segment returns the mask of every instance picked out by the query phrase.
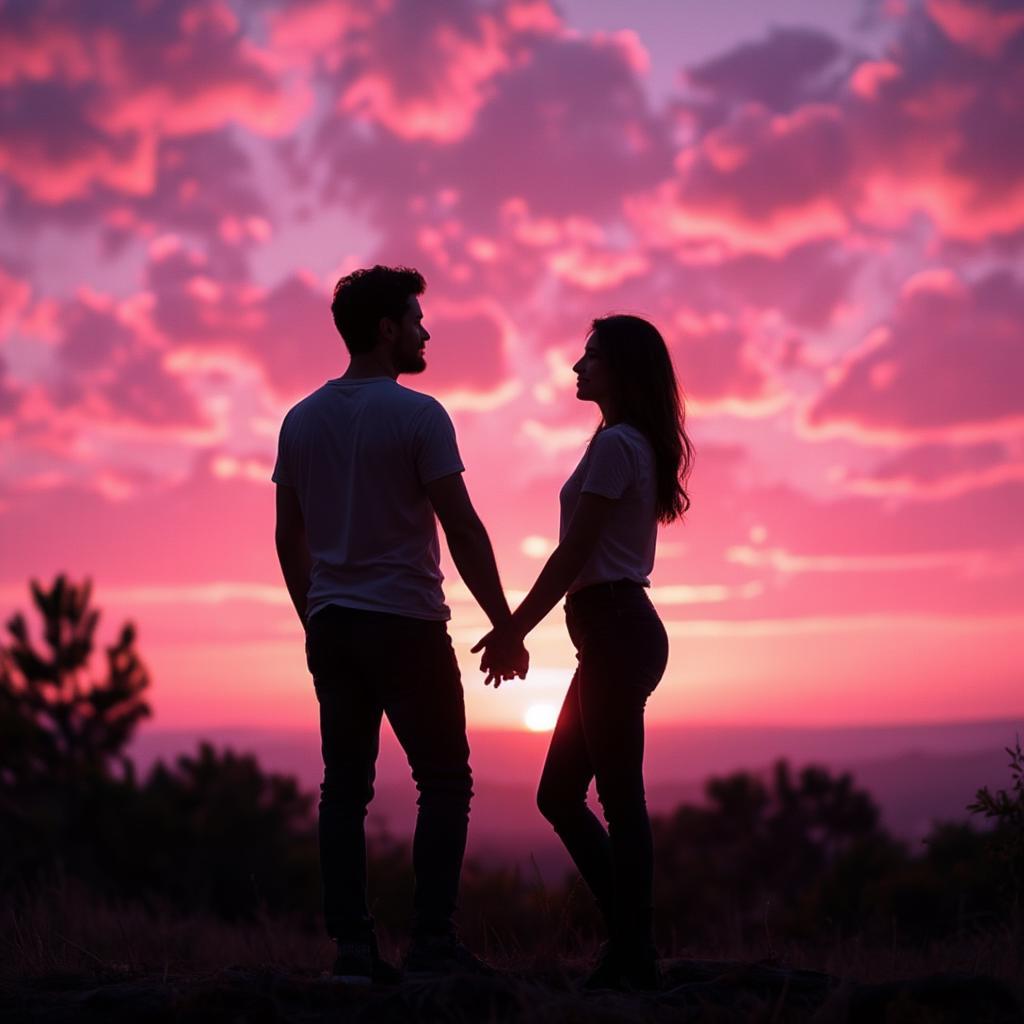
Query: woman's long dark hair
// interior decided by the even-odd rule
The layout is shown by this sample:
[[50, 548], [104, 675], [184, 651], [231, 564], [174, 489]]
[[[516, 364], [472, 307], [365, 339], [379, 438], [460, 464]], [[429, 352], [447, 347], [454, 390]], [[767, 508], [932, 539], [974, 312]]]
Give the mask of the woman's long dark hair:
[[636, 316], [620, 314], [595, 319], [591, 325], [591, 332], [609, 368], [616, 410], [620, 419], [641, 431], [652, 446], [655, 455], [657, 487], [656, 510], [659, 521], [669, 523], [682, 517], [691, 504], [685, 487], [695, 454], [685, 430], [685, 409], [668, 348], [659, 331], [648, 321]]

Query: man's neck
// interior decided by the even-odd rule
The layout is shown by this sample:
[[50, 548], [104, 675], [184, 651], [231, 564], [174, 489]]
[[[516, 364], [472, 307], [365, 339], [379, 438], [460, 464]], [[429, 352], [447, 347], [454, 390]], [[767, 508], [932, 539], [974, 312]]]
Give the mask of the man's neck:
[[372, 352], [352, 355], [348, 367], [340, 379], [361, 379], [377, 377], [389, 377], [393, 380], [397, 380], [398, 372], [394, 366], [393, 362], [377, 352]]

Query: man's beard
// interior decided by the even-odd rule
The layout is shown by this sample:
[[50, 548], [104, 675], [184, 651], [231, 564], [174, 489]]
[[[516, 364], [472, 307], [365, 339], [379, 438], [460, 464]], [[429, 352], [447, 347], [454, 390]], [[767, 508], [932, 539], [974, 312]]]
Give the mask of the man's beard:
[[398, 372], [406, 374], [417, 374], [423, 372], [426, 368], [426, 362], [424, 356], [419, 351], [406, 356], [404, 356], [398, 366]]

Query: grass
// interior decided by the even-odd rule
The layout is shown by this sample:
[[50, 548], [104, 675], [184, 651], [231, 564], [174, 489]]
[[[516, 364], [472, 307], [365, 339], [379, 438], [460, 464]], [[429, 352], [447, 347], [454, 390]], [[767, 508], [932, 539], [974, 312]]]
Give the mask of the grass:
[[0, 919], [0, 977], [40, 977], [62, 973], [119, 973], [152, 972], [175, 973], [216, 970], [232, 965], [254, 966], [271, 964], [294, 969], [328, 967], [332, 946], [323, 933], [296, 919], [264, 917], [254, 922], [230, 923], [204, 912], [182, 912], [170, 905], [133, 903], [99, 898], [78, 883], [62, 881], [18, 894]]
[[[167, 904], [146, 905], [101, 898], [76, 881], [60, 880], [16, 894], [0, 914], [0, 977], [11, 979], [70, 973], [94, 974], [154, 972], [168, 974], [214, 971], [231, 966], [266, 967], [316, 973], [328, 969], [334, 949], [317, 920], [297, 916], [263, 915], [254, 921], [230, 923], [205, 913], [187, 913]], [[660, 952], [667, 959], [774, 962], [867, 983], [937, 974], [983, 974], [1018, 986], [1024, 973], [1024, 956], [1019, 945], [1006, 933], [979, 931], [924, 945], [903, 941], [896, 932], [885, 946], [837, 936], [830, 943], [804, 943], [776, 939], [745, 943], [737, 939], [697, 945], [681, 943]], [[495, 965], [517, 971], [560, 960], [581, 970], [595, 950], [593, 941], [570, 931], [531, 950], [492, 932], [473, 944]], [[401, 959], [402, 937], [381, 934], [382, 952], [393, 960]]]

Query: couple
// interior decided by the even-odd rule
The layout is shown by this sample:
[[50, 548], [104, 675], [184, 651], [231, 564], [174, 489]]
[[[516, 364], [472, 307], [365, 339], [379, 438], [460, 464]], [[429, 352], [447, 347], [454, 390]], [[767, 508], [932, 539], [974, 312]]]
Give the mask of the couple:
[[[372, 794], [382, 715], [386, 714], [407, 756], [419, 795], [413, 854], [416, 879], [414, 932], [404, 967], [409, 976], [488, 970], [457, 939], [453, 925], [472, 791], [461, 677], [447, 629], [436, 523], [439, 519], [458, 572], [494, 627], [476, 646], [487, 683], [525, 676], [530, 661], [522, 640], [562, 597], [578, 664], [555, 728], [539, 787], [538, 806], [565, 844], [599, 906], [610, 935], [588, 984], [594, 987], [650, 988], [658, 973], [652, 931], [652, 846], [642, 778], [643, 710], [667, 663], [667, 635], [645, 592], [654, 559], [657, 523], [678, 519], [689, 505], [684, 485], [692, 456], [672, 364], [663, 339], [650, 323], [628, 315], [595, 320], [576, 366], [578, 398], [600, 406], [601, 424], [561, 493], [560, 541], [525, 600], [513, 613], [506, 602], [489, 538], [469, 499], [452, 422], [437, 400], [397, 385], [397, 376], [424, 371], [423, 278], [416, 270], [377, 266], [344, 276], [335, 288], [331, 314], [350, 354], [350, 367], [289, 410], [281, 428], [276, 466], [276, 547], [286, 585], [306, 632], [306, 657], [318, 697], [324, 771], [319, 808], [319, 843], [327, 933], [338, 943], [334, 975], [359, 983], [398, 981], [399, 972], [380, 957], [367, 904], [364, 820]], [[595, 779], [608, 830], [585, 804], [590, 780]]]

